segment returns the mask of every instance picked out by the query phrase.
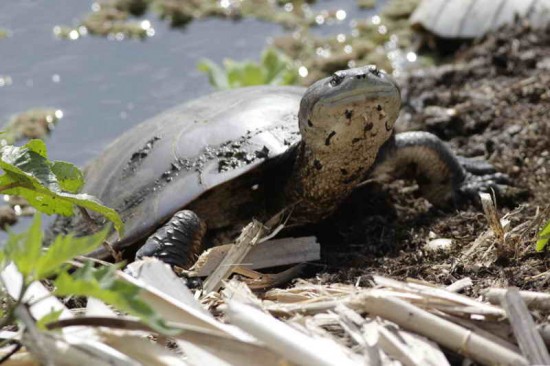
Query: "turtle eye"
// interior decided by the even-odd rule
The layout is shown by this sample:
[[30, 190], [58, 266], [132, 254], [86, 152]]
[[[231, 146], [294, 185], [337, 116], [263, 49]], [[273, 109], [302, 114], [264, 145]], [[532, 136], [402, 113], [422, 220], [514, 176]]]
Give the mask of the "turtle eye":
[[334, 87], [339, 85], [344, 80], [345, 76], [339, 73], [334, 73], [329, 81], [330, 85]]

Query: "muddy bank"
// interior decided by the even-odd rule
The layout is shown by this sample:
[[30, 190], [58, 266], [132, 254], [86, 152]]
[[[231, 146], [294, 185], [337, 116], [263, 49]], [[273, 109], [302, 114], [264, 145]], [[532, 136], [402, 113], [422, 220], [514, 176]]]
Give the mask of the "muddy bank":
[[[480, 246], [466, 258], [465, 253], [489, 227], [480, 208], [472, 204], [449, 210], [437, 210], [419, 196], [414, 182], [399, 181], [388, 184], [370, 184], [351, 198], [349, 204], [332, 219], [319, 234], [324, 244], [324, 280], [354, 282], [368, 279], [369, 275], [380, 274], [402, 279], [410, 277], [447, 285], [458, 279], [469, 276], [474, 280], [473, 294], [488, 286], [516, 286], [527, 289], [548, 290], [548, 253], [535, 253], [534, 242], [543, 220], [548, 218], [550, 201], [550, 29], [534, 31], [527, 24], [518, 24], [487, 36], [459, 53], [453, 64], [417, 71], [402, 81], [404, 105], [397, 128], [401, 131], [412, 130], [427, 130], [447, 141], [462, 156], [486, 158], [499, 170], [510, 176], [513, 188], [497, 199], [500, 214], [509, 213], [510, 225], [505, 255], [499, 255], [494, 247]], [[434, 239], [450, 239], [450, 248], [437, 251], [426, 249], [426, 243]]]

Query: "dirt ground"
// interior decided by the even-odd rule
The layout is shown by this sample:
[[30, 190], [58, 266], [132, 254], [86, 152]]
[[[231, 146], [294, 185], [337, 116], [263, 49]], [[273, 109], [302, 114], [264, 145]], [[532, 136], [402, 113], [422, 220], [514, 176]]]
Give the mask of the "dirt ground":
[[[468, 157], [483, 157], [511, 178], [512, 188], [497, 200], [499, 215], [509, 214], [511, 220], [505, 244], [491, 237], [468, 255], [464, 254], [488, 228], [488, 223], [479, 205], [468, 203], [460, 207], [443, 210], [434, 208], [418, 194], [414, 182], [396, 181], [388, 185], [370, 184], [352, 196], [347, 204], [317, 231], [323, 249], [321, 267], [311, 268], [321, 282], [349, 282], [368, 286], [369, 275], [378, 274], [400, 279], [413, 278], [446, 286], [460, 278], [471, 277], [474, 284], [468, 294], [476, 295], [489, 286], [510, 286], [543, 291], [550, 287], [550, 264], [548, 252], [536, 253], [534, 247], [537, 232], [550, 213], [550, 29], [534, 31], [528, 25], [519, 23], [488, 36], [459, 51], [453, 64], [413, 72], [403, 83], [404, 107], [397, 126], [399, 130], [428, 130], [448, 142], [456, 152]], [[426, 243], [435, 238], [452, 239], [451, 248], [434, 251], [426, 248]]]

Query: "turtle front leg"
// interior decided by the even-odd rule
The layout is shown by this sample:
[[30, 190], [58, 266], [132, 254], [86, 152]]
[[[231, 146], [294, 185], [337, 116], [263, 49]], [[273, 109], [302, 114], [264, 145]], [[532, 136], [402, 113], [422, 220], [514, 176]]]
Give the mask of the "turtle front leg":
[[384, 175], [403, 176], [412, 172], [418, 183], [422, 193], [433, 205], [442, 206], [450, 202], [459, 203], [465, 199], [478, 200], [478, 193], [493, 190], [498, 194], [503, 194], [509, 182], [508, 178], [505, 174], [497, 172], [491, 164], [483, 160], [460, 157], [454, 154], [447, 145], [436, 136], [427, 132], [406, 132], [394, 135], [380, 151], [371, 175], [376, 178]]
[[201, 252], [203, 247], [203, 240], [206, 230], [206, 225], [195, 213], [189, 210], [181, 210], [176, 213], [166, 224], [158, 229], [154, 234], [150, 236], [136, 254], [136, 260], [145, 257], [155, 257], [172, 266], [177, 266], [185, 269], [191, 266]]

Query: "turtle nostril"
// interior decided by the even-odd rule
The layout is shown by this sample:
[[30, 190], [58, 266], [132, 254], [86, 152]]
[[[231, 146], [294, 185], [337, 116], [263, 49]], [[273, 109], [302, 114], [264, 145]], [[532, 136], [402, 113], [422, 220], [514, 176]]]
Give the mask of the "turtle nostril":
[[369, 67], [369, 71], [376, 76], [380, 76], [381, 72], [376, 66], [377, 65], [370, 65]]
[[331, 78], [330, 81], [330, 85], [334, 87], [334, 86], [338, 86], [344, 79], [344, 75], [343, 75], [339, 73], [334, 73]]

